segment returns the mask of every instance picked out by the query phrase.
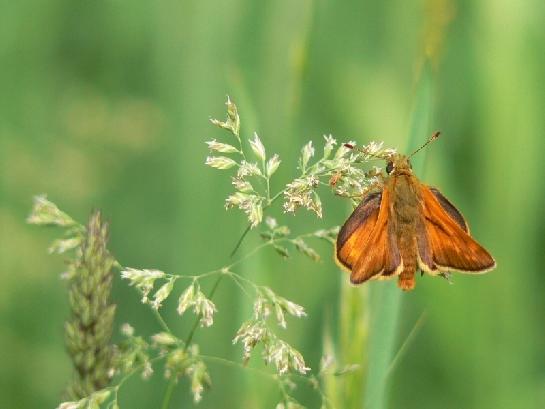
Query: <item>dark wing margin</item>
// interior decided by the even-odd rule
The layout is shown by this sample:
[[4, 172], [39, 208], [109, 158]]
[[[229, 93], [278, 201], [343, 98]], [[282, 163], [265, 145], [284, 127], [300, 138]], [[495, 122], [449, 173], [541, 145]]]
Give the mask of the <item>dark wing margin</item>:
[[341, 249], [348, 239], [355, 231], [359, 227], [368, 220], [370, 216], [379, 210], [380, 207], [382, 192], [369, 193], [356, 208], [347, 220], [340, 230], [337, 239], [337, 249]]
[[463, 216], [457, 208], [436, 188], [430, 186], [428, 187], [437, 199], [441, 206], [448, 214], [465, 232], [469, 234], [469, 227]]

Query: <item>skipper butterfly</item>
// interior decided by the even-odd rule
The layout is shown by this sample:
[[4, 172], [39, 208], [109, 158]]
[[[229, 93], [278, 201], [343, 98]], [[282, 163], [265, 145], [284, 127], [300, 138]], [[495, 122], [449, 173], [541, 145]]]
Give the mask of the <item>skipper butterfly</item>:
[[[468, 224], [455, 206], [437, 189], [421, 183], [413, 173], [410, 158], [440, 135], [437, 131], [425, 144], [410, 155], [393, 154], [383, 158], [387, 161], [386, 172], [381, 189], [367, 193], [340, 230], [336, 241], [336, 259], [340, 265], [351, 272], [350, 281], [356, 285], [372, 279], [386, 279], [398, 277], [398, 285], [402, 290], [409, 291], [415, 287], [415, 274], [417, 270], [433, 275], [448, 277], [450, 269], [468, 273], [482, 273], [495, 268], [496, 264], [489, 252], [470, 236]], [[358, 149], [354, 145], [345, 144], [348, 148]]]

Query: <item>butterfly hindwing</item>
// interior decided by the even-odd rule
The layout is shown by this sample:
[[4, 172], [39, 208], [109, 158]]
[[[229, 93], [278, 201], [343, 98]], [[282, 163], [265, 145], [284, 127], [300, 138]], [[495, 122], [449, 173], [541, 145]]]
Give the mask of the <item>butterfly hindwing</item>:
[[467, 225], [460, 213], [438, 190], [421, 185], [422, 214], [428, 249], [425, 243], [421, 244], [424, 239], [419, 238], [419, 255], [425, 271], [434, 272], [438, 270], [442, 271], [455, 270], [474, 273], [487, 271], [495, 267], [495, 261], [487, 251], [469, 235]]

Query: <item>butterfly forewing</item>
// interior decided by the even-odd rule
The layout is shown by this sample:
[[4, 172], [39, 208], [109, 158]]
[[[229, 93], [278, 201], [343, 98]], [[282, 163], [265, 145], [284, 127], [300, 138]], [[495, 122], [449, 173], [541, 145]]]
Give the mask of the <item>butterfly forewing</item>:
[[[429, 247], [428, 251], [420, 254], [420, 258], [431, 271], [438, 270], [445, 271], [449, 269], [474, 273], [487, 271], [495, 267], [495, 262], [489, 253], [466, 232], [467, 226], [462, 216], [450, 202], [436, 189], [431, 189], [424, 185], [420, 185], [423, 218]], [[431, 254], [433, 265], [422, 259]], [[419, 253], [422, 247], [419, 242]]]
[[388, 228], [389, 193], [386, 189], [380, 194], [368, 195], [352, 214], [340, 231], [337, 243], [337, 260], [345, 267], [351, 270], [351, 281], [357, 284], [382, 274], [391, 275], [399, 272], [401, 261], [395, 242]]
[[350, 271], [360, 256], [360, 249], [368, 240], [375, 225], [378, 217], [381, 200], [381, 192], [368, 194], [347, 220], [340, 230], [337, 238], [336, 251], [336, 257], [338, 262]]

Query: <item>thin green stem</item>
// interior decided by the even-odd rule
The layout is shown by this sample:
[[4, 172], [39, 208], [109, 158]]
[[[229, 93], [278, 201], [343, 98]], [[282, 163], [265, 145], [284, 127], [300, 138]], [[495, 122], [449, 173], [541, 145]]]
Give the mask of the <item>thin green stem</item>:
[[424, 311], [416, 322], [404, 341], [392, 360], [386, 372], [385, 377], [388, 377], [394, 369], [406, 350], [417, 334], [420, 329], [423, 325], [426, 319], [426, 311]]
[[174, 377], [173, 376], [169, 383], [165, 392], [163, 400], [161, 407], [163, 409], [168, 409], [170, 405], [170, 403], [174, 388], [176, 384], [176, 378]]
[[269, 201], [266, 207], [265, 208], [269, 207], [270, 206], [283, 194], [284, 194], [285, 190], [280, 190], [282, 191], [277, 192]]
[[193, 275], [168, 274], [164, 274], [169, 278], [171, 278], [175, 280], [182, 279], [190, 279], [194, 281], [197, 280], [216, 275], [223, 273], [221, 269], [216, 269], [210, 271], [199, 274]]
[[239, 152], [242, 157], [243, 160], [246, 161], [246, 158], [242, 144], [242, 142], [241, 138], [239, 134], [239, 132], [235, 133], [233, 133], [237, 140], [238, 140], [239, 146]]
[[227, 273], [226, 273], [239, 288], [248, 298], [251, 298], [250, 294], [248, 292], [242, 283], [241, 284], [240, 276], [230, 271]]
[[229, 269], [237, 265], [251, 257], [264, 248], [271, 245], [277, 241], [272, 240], [267, 242], [263, 243], [255, 248], [250, 252], [245, 255], [239, 259], [224, 267], [225, 269]]
[[248, 284], [253, 287], [257, 291], [259, 288], [260, 287], [253, 282], [245, 277], [235, 273], [231, 271], [230, 270], [227, 274], [232, 278], [236, 280], [239, 280], [239, 282], [244, 282], [247, 284]]
[[166, 322], [161, 315], [157, 309], [153, 308], [152, 309], [153, 313], [163, 330], [172, 335], [173, 335], [173, 333]]
[[[139, 372], [145, 368], [146, 363], [142, 363], [131, 370], [121, 378], [117, 384], [105, 389], [111, 389], [114, 393], [114, 399], [117, 403], [118, 399], [118, 392], [125, 382], [129, 379], [135, 374]], [[168, 354], [161, 354], [148, 360], [150, 364], [161, 360], [165, 358]]]
[[251, 229], [252, 224], [248, 224], [248, 225], [237, 242], [234, 248], [230, 254], [230, 257], [233, 257], [238, 250], [244, 239]]

